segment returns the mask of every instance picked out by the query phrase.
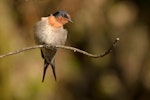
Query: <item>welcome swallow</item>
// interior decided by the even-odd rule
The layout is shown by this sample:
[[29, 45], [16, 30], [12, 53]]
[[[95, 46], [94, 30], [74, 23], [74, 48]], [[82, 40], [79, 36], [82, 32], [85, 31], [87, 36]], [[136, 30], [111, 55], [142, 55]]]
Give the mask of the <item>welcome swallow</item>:
[[[41, 20], [36, 23], [35, 28], [34, 36], [35, 40], [38, 45], [45, 44], [54, 46], [57, 45], [64, 45], [66, 41], [67, 37], [67, 30], [62, 27], [69, 22], [72, 22], [71, 19], [70, 15], [65, 11], [58, 11], [54, 13], [47, 17], [42, 17]], [[44, 60], [44, 68], [42, 82], [44, 82], [44, 78], [45, 78], [46, 71], [49, 65], [51, 65], [53, 73], [55, 79], [56, 81], [55, 64], [55, 55], [57, 51], [57, 49], [56, 48], [52, 48], [46, 49], [48, 48], [42, 48], [41, 51], [41, 55]]]

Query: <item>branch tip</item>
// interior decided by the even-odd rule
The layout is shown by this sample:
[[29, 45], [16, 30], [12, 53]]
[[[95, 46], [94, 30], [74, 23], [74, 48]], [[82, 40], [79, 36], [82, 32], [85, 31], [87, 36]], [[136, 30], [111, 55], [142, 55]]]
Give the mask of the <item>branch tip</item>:
[[121, 38], [116, 38], [117, 41], [121, 40], [119, 39]]

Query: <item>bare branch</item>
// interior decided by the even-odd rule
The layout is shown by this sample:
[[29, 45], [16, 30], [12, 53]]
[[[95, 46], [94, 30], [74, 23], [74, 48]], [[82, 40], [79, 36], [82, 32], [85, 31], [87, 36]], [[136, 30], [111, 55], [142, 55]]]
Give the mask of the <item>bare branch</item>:
[[54, 46], [48, 45], [37, 45], [29, 47], [23, 48], [22, 49], [11, 52], [1, 55], [0, 54], [0, 58], [2, 58], [8, 56], [13, 55], [26, 51], [33, 49], [42, 48], [51, 48], [51, 47], [55, 48], [59, 48], [71, 50], [75, 52], [78, 52], [85, 55], [90, 57], [97, 58], [103, 57], [110, 53], [111, 52], [113, 48], [119, 40], [119, 38], [116, 38], [116, 39], [108, 50], [104, 52], [104, 54], [95, 55], [82, 50], [80, 50], [80, 49], [68, 46], [58, 45]]

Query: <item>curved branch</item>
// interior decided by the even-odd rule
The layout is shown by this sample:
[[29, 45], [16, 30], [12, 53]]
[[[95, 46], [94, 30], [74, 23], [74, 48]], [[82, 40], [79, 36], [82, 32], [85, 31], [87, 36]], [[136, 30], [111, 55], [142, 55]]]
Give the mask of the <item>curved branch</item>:
[[58, 45], [54, 46], [50, 45], [37, 45], [29, 47], [23, 48], [22, 49], [11, 52], [1, 55], [0, 54], [0, 58], [1, 58], [12, 55], [20, 53], [26, 51], [33, 49], [42, 48], [52, 48], [50, 47], [55, 48], [59, 48], [71, 50], [75, 52], [78, 52], [85, 55], [90, 57], [97, 58], [103, 57], [110, 53], [111, 52], [113, 48], [119, 40], [119, 38], [116, 38], [116, 39], [108, 50], [106, 50], [103, 54], [95, 55], [82, 50], [80, 50], [80, 49], [68, 46]]

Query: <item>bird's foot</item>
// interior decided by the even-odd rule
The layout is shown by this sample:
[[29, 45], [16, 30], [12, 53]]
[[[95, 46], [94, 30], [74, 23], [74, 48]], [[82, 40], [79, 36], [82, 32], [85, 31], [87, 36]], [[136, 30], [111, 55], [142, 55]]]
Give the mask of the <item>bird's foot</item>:
[[47, 49], [55, 49], [56, 47], [56, 46], [49, 44], [44, 44], [43, 47]]

